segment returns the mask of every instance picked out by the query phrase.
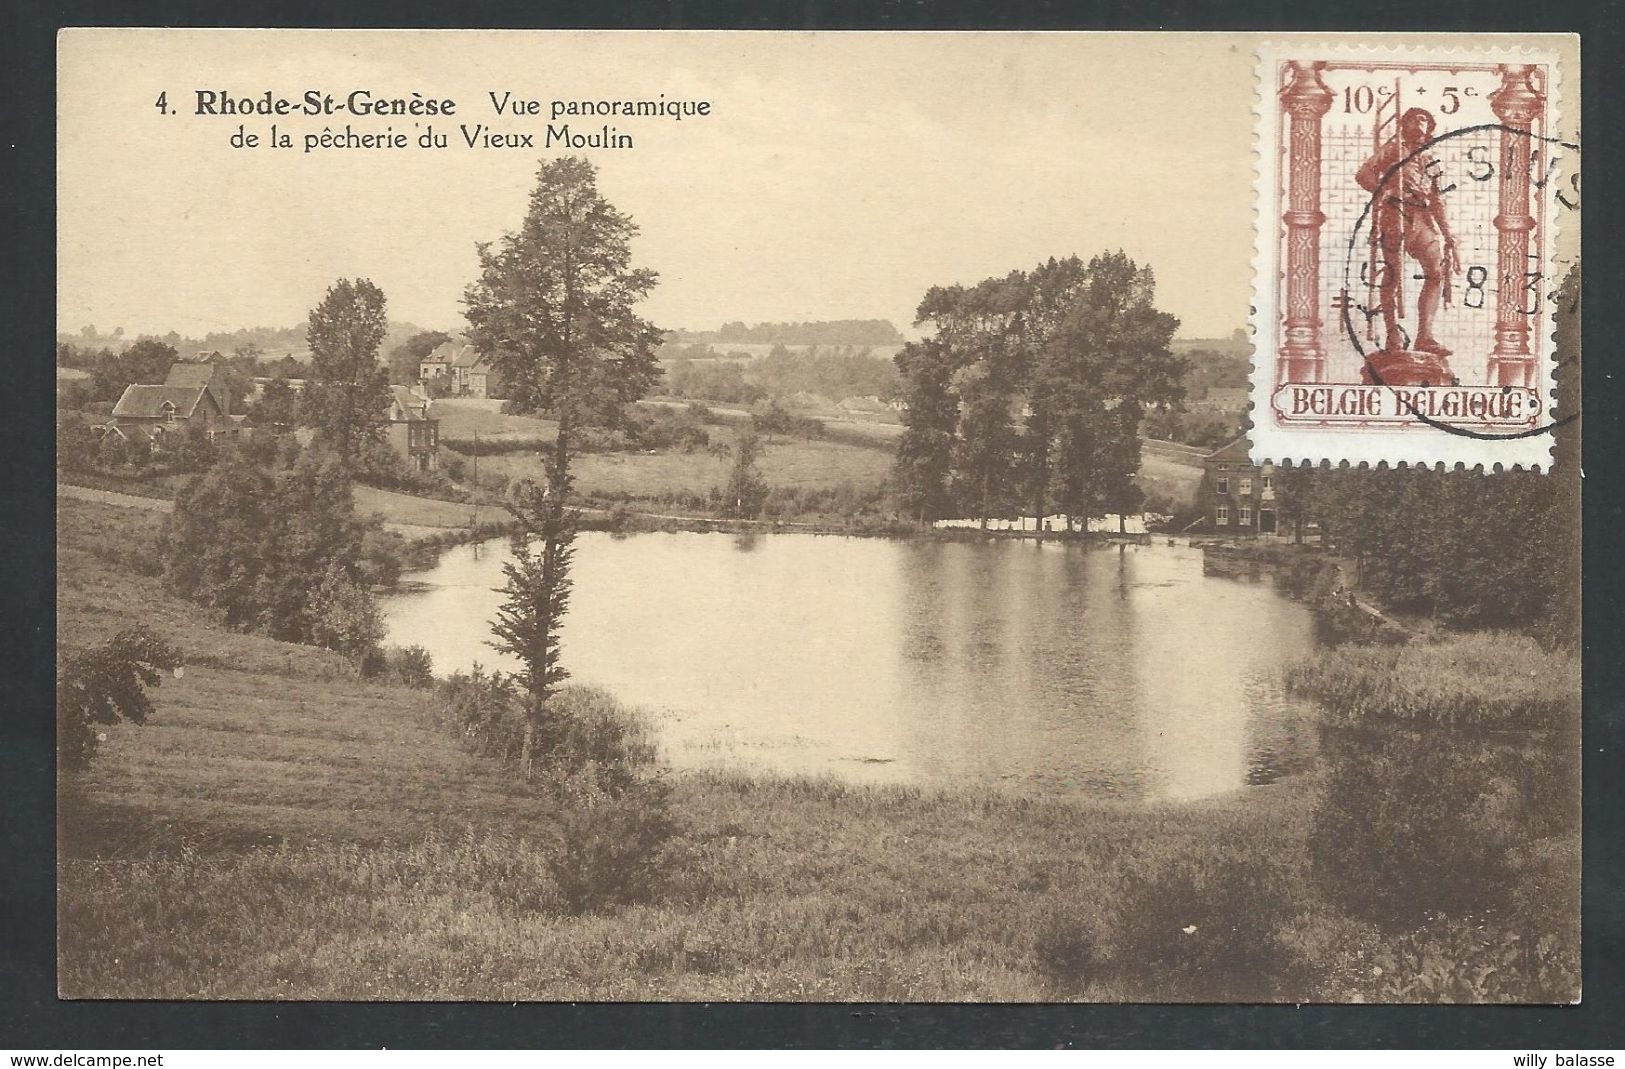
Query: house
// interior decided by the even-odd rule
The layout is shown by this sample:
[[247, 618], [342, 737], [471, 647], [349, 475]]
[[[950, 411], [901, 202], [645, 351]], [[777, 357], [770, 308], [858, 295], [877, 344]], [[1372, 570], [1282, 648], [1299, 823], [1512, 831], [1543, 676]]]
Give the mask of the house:
[[426, 385], [436, 381], [442, 382], [445, 395], [487, 398], [501, 397], [503, 390], [499, 375], [489, 361], [470, 344], [449, 340], [439, 346], [420, 362], [420, 381]]
[[1274, 483], [1275, 468], [1267, 462], [1261, 465], [1254, 464], [1249, 456], [1250, 444], [1243, 435], [1203, 457], [1204, 472], [1199, 492], [1204, 503], [1207, 529], [1214, 534], [1238, 537], [1272, 536], [1277, 534], [1277, 509]]
[[487, 361], [482, 357], [466, 369], [463, 380], [465, 384], [464, 395], [482, 398], [500, 398], [505, 391], [502, 387], [500, 373]]
[[419, 381], [425, 384], [439, 380], [445, 380], [450, 374], [451, 361], [457, 347], [453, 342], [446, 342], [437, 347], [420, 361], [419, 372]]
[[177, 361], [172, 364], [164, 382], [165, 387], [186, 388], [202, 387], [208, 389], [221, 411], [229, 414], [232, 407], [230, 392], [222, 365], [205, 358], [199, 353], [200, 359], [191, 361]]
[[244, 417], [230, 413], [231, 400], [219, 365], [178, 360], [170, 369], [164, 384], [132, 384], [127, 386], [112, 410], [103, 431], [159, 450], [166, 438], [188, 428], [200, 428], [210, 440], [226, 437], [237, 437], [244, 429]]
[[432, 402], [408, 387], [395, 385], [389, 388], [390, 400], [382, 421], [385, 425], [385, 438], [393, 449], [404, 459], [411, 470], [419, 472], [435, 471], [438, 467], [438, 420], [429, 414]]

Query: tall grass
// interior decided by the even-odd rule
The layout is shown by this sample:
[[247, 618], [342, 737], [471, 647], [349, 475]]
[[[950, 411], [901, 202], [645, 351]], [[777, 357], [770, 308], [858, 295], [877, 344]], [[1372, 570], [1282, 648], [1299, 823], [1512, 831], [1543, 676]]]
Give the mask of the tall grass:
[[1547, 649], [1529, 636], [1501, 632], [1458, 634], [1441, 641], [1382, 647], [1346, 646], [1321, 652], [1288, 668], [1285, 681], [1291, 692], [1318, 701], [1329, 724], [1346, 728], [1376, 721], [1531, 730], [1561, 729], [1572, 726], [1578, 706], [1579, 682], [1576, 660], [1568, 653]]
[[[1577, 908], [1577, 873], [1528, 863], [1537, 843], [1577, 840], [1579, 808], [1578, 664], [1572, 654], [1549, 651], [1524, 635], [1481, 633], [1379, 648], [1346, 646], [1322, 652], [1287, 671], [1289, 690], [1314, 699], [1321, 708], [1324, 782], [1308, 843], [1311, 865], [1323, 894], [1342, 909], [1391, 931], [1407, 931], [1440, 915], [1460, 920], [1484, 914], [1543, 931]], [[1547, 916], [1529, 915], [1519, 908], [1516, 889], [1527, 882], [1542, 887], [1551, 900]]]

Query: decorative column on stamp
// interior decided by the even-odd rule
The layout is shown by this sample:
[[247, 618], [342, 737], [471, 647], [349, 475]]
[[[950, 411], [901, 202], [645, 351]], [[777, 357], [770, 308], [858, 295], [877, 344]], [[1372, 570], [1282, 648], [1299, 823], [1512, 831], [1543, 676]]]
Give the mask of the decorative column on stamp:
[[1288, 210], [1282, 215], [1288, 231], [1286, 272], [1286, 310], [1281, 347], [1277, 359], [1277, 383], [1316, 383], [1325, 378], [1325, 353], [1321, 343], [1319, 305], [1319, 234], [1326, 217], [1321, 210], [1321, 124], [1335, 97], [1318, 74], [1325, 63], [1292, 60], [1288, 80], [1279, 95], [1283, 106], [1291, 117], [1288, 146]]
[[1536, 66], [1523, 64], [1503, 64], [1496, 67], [1503, 84], [1488, 98], [1492, 109], [1504, 128], [1500, 132], [1501, 162], [1498, 213], [1492, 222], [1497, 232], [1498, 278], [1496, 340], [1490, 359], [1490, 382], [1497, 386], [1536, 387], [1536, 360], [1529, 347], [1530, 318], [1523, 307], [1530, 235], [1536, 224], [1530, 213], [1531, 124], [1541, 112], [1545, 95], [1534, 85]]

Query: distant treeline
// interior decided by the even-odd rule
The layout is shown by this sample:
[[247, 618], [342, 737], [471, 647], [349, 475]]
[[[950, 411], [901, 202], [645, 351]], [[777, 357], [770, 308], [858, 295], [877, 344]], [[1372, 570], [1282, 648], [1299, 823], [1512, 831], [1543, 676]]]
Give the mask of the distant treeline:
[[667, 340], [678, 343], [724, 343], [847, 346], [882, 345], [901, 345], [905, 339], [890, 321], [877, 319], [762, 323], [749, 326], [740, 321], [725, 323], [716, 331], [670, 331]]
[[[800, 395], [813, 395], [835, 402], [852, 397], [874, 397], [884, 401], [900, 396], [901, 381], [893, 361], [873, 355], [868, 349], [845, 346], [826, 350], [816, 346], [795, 352], [778, 343], [767, 355], [755, 359], [712, 349], [708, 346], [690, 344], [664, 346], [660, 355], [667, 368], [663, 389], [671, 396], [747, 405], [770, 399], [791, 403]], [[729, 356], [740, 356], [739, 362], [728, 362]]]
[[[242, 354], [274, 358], [290, 351], [303, 352], [307, 347], [305, 323], [296, 326], [243, 328], [228, 332], [210, 332], [199, 338], [184, 336], [172, 330], [163, 335], [129, 335], [121, 327], [103, 334], [93, 325], [87, 324], [74, 333], [57, 333], [58, 353], [63, 353], [62, 345], [70, 346], [68, 351], [123, 350], [138, 340], [153, 339], [168, 346], [187, 359], [199, 352], [218, 352], [227, 357]], [[422, 331], [418, 326], [404, 321], [391, 321], [379, 352], [386, 352]]]

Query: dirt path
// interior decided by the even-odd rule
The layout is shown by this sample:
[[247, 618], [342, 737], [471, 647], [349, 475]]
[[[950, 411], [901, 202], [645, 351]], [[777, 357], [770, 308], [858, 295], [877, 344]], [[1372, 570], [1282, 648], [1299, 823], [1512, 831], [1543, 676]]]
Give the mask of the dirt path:
[[[123, 507], [137, 508], [165, 513], [173, 511], [173, 500], [127, 494], [87, 487], [59, 483], [56, 490], [59, 496]], [[450, 528], [403, 523], [384, 522], [383, 526], [409, 539], [418, 539], [443, 533]]]
[[119, 506], [139, 508], [151, 511], [172, 512], [173, 502], [168, 499], [126, 494], [86, 487], [58, 483], [57, 495], [82, 500]]

